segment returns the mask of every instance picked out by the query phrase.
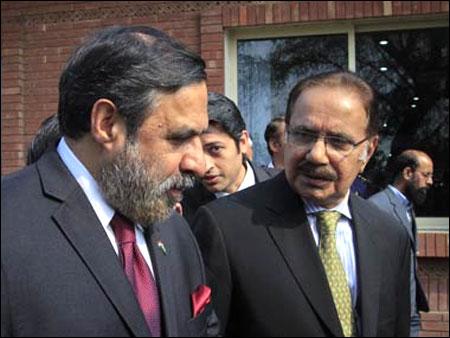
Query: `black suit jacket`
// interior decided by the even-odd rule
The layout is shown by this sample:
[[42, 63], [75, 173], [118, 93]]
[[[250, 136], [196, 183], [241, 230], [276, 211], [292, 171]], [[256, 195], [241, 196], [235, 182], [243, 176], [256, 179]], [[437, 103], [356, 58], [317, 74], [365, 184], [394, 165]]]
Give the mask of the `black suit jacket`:
[[[285, 175], [282, 173], [274, 178], [241, 192], [213, 202], [199, 209], [194, 222], [194, 230], [203, 253], [209, 279], [213, 289], [213, 300], [216, 311], [228, 336], [342, 336], [342, 332], [327, 281], [301, 200], [289, 187]], [[366, 337], [375, 336], [409, 336], [409, 239], [403, 228], [399, 226], [391, 226], [394, 220], [377, 211], [371, 204], [356, 196], [351, 196], [350, 207], [353, 218], [355, 251], [357, 261], [358, 293], [356, 314], [359, 334]]]
[[[149, 331], [132, 289], [110, 242], [87, 198], [78, 184], [68, 171], [56, 152], [52, 151], [41, 158], [37, 163], [3, 180], [2, 184], [1, 253], [1, 336], [150, 336]], [[200, 284], [207, 284], [200, 252], [194, 237], [185, 221], [174, 213], [167, 221], [155, 225], [146, 233], [146, 237], [160, 294], [162, 333], [168, 336], [202, 336], [217, 330], [217, 321], [210, 305], [201, 315], [193, 319], [191, 295]], [[165, 255], [157, 244], [158, 240], [163, 242], [166, 249]]]
[[[201, 182], [197, 181], [195, 186], [184, 193], [184, 197], [182, 201], [183, 211], [183, 217], [187, 220], [189, 224], [192, 224], [195, 214], [200, 206], [204, 205], [216, 199], [217, 199], [214, 193], [209, 192], [203, 185]], [[247, 161], [247, 163], [253, 170], [255, 175], [256, 183], [259, 183], [267, 180], [279, 173], [279, 170], [270, 168], [262, 167], [258, 167], [254, 165], [251, 161]]]

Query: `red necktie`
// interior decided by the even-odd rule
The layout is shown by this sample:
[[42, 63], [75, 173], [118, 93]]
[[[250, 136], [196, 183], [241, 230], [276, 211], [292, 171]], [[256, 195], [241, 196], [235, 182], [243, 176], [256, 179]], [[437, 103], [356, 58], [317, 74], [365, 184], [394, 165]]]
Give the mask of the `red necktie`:
[[149, 328], [153, 337], [160, 337], [161, 333], [160, 322], [160, 311], [158, 293], [155, 281], [146, 262], [139, 249], [136, 243], [135, 231], [132, 223], [126, 218], [120, 214], [116, 213], [111, 221], [111, 225], [113, 229], [117, 241], [122, 262], [125, 273], [132, 286]]

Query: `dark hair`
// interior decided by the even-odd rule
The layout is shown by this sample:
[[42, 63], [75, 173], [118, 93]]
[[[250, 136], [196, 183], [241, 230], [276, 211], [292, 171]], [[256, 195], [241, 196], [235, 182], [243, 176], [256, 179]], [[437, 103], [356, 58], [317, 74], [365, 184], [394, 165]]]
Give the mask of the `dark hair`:
[[286, 123], [289, 124], [293, 108], [297, 100], [304, 90], [315, 87], [336, 87], [345, 88], [354, 92], [359, 95], [366, 111], [369, 122], [366, 131], [368, 135], [372, 136], [378, 133], [378, 129], [379, 119], [377, 110], [375, 108], [375, 93], [371, 86], [365, 81], [354, 73], [342, 71], [334, 71], [311, 76], [301, 80], [294, 86], [289, 95], [286, 113]]
[[285, 123], [285, 118], [283, 117], [274, 117], [267, 126], [265, 130], [264, 136], [267, 146], [268, 152], [272, 157], [273, 153], [270, 147], [269, 141], [273, 138], [279, 139], [282, 135], [280, 133], [280, 127], [282, 123]]
[[416, 152], [405, 150], [401, 154], [394, 158], [388, 167], [388, 170], [391, 174], [390, 181], [391, 183], [401, 177], [403, 171], [406, 167], [410, 167], [411, 169], [416, 170], [420, 163]]
[[225, 96], [211, 91], [208, 95], [208, 117], [210, 125], [217, 125], [234, 140], [239, 150], [239, 141], [243, 131], [246, 129], [245, 123], [237, 106], [229, 99]]
[[128, 137], [133, 138], [137, 131], [151, 111], [159, 94], [173, 93], [184, 86], [200, 82], [206, 79], [205, 64], [201, 58], [164, 33], [153, 28], [140, 26], [134, 27], [124, 27], [116, 26], [99, 31], [79, 47], [72, 55], [68, 61], [61, 75], [59, 86], [60, 95], [58, 111], [61, 133], [75, 139], [79, 138], [90, 129], [90, 117], [93, 104], [101, 98], [109, 99], [116, 105], [119, 114], [123, 117], [126, 124]]
[[40, 127], [32, 141], [30, 147], [28, 148], [26, 164], [29, 165], [35, 162], [46, 152], [51, 149], [55, 149], [57, 143], [61, 136], [59, 126], [58, 120], [56, 114], [54, 114], [47, 118], [42, 122]]

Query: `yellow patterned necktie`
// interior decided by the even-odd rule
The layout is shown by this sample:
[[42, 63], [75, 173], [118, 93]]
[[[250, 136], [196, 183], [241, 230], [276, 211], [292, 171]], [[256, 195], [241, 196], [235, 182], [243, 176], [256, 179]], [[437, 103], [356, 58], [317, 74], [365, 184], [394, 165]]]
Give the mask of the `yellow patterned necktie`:
[[315, 214], [317, 218], [317, 222], [320, 229], [320, 241], [319, 254], [324, 267], [332, 294], [334, 302], [342, 328], [345, 337], [351, 337], [353, 332], [353, 318], [351, 296], [346, 276], [336, 245], [336, 230], [338, 221], [342, 215], [336, 211], [322, 211]]

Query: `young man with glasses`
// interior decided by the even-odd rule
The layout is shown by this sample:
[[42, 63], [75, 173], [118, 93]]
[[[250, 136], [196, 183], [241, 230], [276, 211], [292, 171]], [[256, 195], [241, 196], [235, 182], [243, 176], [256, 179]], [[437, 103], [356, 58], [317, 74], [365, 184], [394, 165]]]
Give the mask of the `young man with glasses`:
[[407, 336], [409, 332], [409, 284], [410, 244], [406, 231], [393, 218], [381, 212], [370, 203], [350, 193], [350, 186], [375, 151], [378, 141], [376, 112], [374, 108], [374, 93], [370, 86], [356, 75], [346, 72], [335, 72], [313, 76], [299, 82], [290, 93], [286, 116], [288, 135], [285, 153], [285, 171], [272, 179], [224, 199], [218, 200], [200, 208], [194, 221], [194, 229], [203, 253], [213, 291], [213, 302], [221, 321], [224, 334], [232, 336]]
[[384, 190], [372, 196], [369, 200], [381, 209], [395, 217], [404, 227], [408, 232], [411, 243], [410, 295], [411, 305], [411, 324], [410, 331], [411, 337], [415, 337], [419, 336], [420, 326], [420, 318], [419, 311], [429, 311], [428, 303], [417, 273], [417, 252], [418, 248], [417, 235], [417, 229], [414, 212], [414, 205], [420, 205], [424, 203], [426, 199], [428, 191], [433, 186], [433, 161], [426, 153], [417, 150], [407, 149], [395, 158], [392, 164], [392, 184], [388, 185]]

